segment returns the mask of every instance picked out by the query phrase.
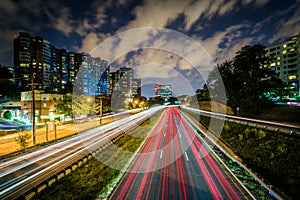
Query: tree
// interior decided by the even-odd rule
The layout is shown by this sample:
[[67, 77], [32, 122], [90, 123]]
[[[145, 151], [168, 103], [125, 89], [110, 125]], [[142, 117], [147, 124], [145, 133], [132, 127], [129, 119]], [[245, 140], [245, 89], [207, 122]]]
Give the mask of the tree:
[[57, 106], [58, 109], [66, 116], [71, 116], [69, 117], [73, 118], [72, 103], [72, 95], [71, 93], [67, 93], [67, 94], [63, 96], [62, 100], [60, 102]]
[[28, 141], [31, 137], [31, 135], [26, 131], [21, 131], [21, 129], [18, 133], [17, 137], [15, 137], [15, 142], [16, 140], [17, 144], [19, 144], [21, 150], [24, 150], [26, 147], [27, 149], [27, 147], [29, 143]]
[[[271, 58], [267, 56], [264, 45], [255, 45], [253, 46], [246, 46], [241, 48], [233, 59], [225, 62], [217, 66], [213, 71], [209, 73], [207, 84], [211, 91], [219, 87], [224, 83], [229, 106], [230, 106], [235, 110], [238, 106], [244, 115], [250, 115], [257, 114], [264, 109], [270, 101], [266, 98], [265, 94], [275, 88], [283, 87], [282, 81], [277, 77], [276, 73], [266, 66], [272, 62]], [[223, 80], [217, 79], [217, 69], [219, 72]]]
[[149, 98], [148, 103], [149, 103], [149, 107], [151, 107], [155, 105], [162, 105], [164, 101], [164, 100], [165, 99], [160, 96], [156, 96], [158, 97]]
[[89, 115], [93, 113], [94, 112], [94, 108], [95, 98], [94, 96], [89, 96], [81, 94], [79, 95], [73, 95], [72, 106], [72, 110], [75, 116], [76, 115]]
[[198, 89], [195, 91], [197, 100], [200, 101], [205, 101], [210, 100], [210, 93], [209, 93], [207, 84], [206, 83], [203, 87], [203, 89]]
[[[110, 112], [112, 111], [111, 104], [111, 100], [108, 98], [102, 98], [102, 112], [105, 113]], [[94, 111], [96, 115], [99, 115], [100, 113], [100, 98], [98, 97], [96, 97], [95, 102]]]
[[10, 120], [11, 120], [12, 116], [12, 113], [9, 111], [5, 111], [3, 115], [4, 118]]

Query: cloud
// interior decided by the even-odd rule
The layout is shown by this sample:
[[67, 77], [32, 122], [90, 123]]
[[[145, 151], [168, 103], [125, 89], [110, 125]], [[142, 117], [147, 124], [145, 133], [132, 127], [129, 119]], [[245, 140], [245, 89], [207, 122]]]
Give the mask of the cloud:
[[70, 17], [70, 10], [67, 8], [62, 8], [61, 7], [59, 16], [60, 15], [55, 21], [54, 28], [55, 28], [63, 33], [67, 36], [73, 31], [72, 21]]
[[269, 0], [243, 0], [243, 4], [245, 5], [249, 4], [253, 4], [258, 7], [262, 7], [263, 6], [269, 2]]
[[186, 5], [185, 1], [177, 1], [167, 0], [163, 1], [149, 0], [145, 0], [143, 5], [137, 6], [133, 11], [134, 16], [135, 14], [135, 20], [130, 21], [126, 26], [120, 29], [120, 31], [128, 30], [129, 29], [140, 27], [165, 27], [168, 23], [169, 22], [176, 19], [180, 13], [182, 13], [185, 6]]
[[244, 38], [244, 35], [242, 35], [242, 29], [251, 27], [251, 25], [247, 23], [243, 23], [245, 24], [239, 24], [228, 27], [224, 30], [219, 31], [210, 37], [206, 39], [203, 39], [197, 35], [193, 35], [193, 38], [199, 42], [204, 48], [212, 58], [214, 58], [215, 62], [219, 63], [232, 58], [234, 55], [237, 49], [251, 41], [252, 40], [248, 39], [243, 42]]
[[49, 2], [47, 6], [44, 7], [44, 12], [47, 16], [49, 21], [49, 28], [53, 28], [59, 31], [65, 35], [65, 36], [69, 36], [71, 32], [75, 31], [74, 26], [74, 21], [72, 18], [72, 14], [70, 8], [62, 6], [62, 5], [54, 1], [52, 2], [53, 1]]
[[146, 0], [143, 5], [138, 6], [134, 9], [133, 13], [135, 16], [135, 20], [131, 21], [125, 26], [120, 29], [120, 31], [128, 30], [128, 29], [140, 27], [165, 27], [171, 22], [177, 19], [182, 14], [185, 18], [185, 23], [184, 28], [188, 31], [192, 26], [196, 22], [202, 17], [207, 20], [210, 20], [213, 16], [217, 15], [221, 16], [229, 13], [233, 11], [237, 11], [238, 0], [227, 1], [223, 0], [211, 1], [204, 1], [200, 0], [196, 1], [168, 0], [163, 1], [157, 0]]
[[256, 0], [255, 3], [256, 6], [263, 6], [269, 2], [269, 0]]
[[[139, 28], [122, 32], [101, 42], [91, 53], [93, 57], [100, 57], [106, 60], [110, 63], [112, 62], [117, 64], [120, 66], [124, 65], [136, 69], [138, 77], [149, 80], [151, 78], [157, 82], [170, 83], [176, 80], [180, 77], [187, 82], [192, 91], [195, 91], [203, 81], [201, 77], [206, 78], [209, 71], [213, 69], [214, 64], [209, 56], [203, 48], [195, 41], [191, 38], [179, 32], [168, 29], [158, 28]], [[142, 70], [138, 67], [144, 67], [147, 66], [148, 68]], [[183, 86], [179, 81], [175, 84]]]
[[300, 4], [298, 0], [297, 3], [293, 5], [289, 10], [288, 8], [289, 14], [291, 13], [293, 14], [289, 17], [284, 16], [288, 13], [284, 12], [280, 12], [276, 14], [281, 17], [281, 20], [276, 23], [277, 31], [274, 35], [269, 41], [271, 43], [273, 43], [279, 40], [285, 39], [292, 36], [296, 35], [300, 33]]
[[17, 4], [15, 3], [11, 0], [0, 0], [0, 13], [2, 13], [3, 18], [6, 14], [6, 16], [11, 16], [15, 13], [16, 13], [18, 9], [17, 8]]
[[[227, 1], [223, 0], [209, 1], [194, 1], [168, 0], [164, 1], [152, 0], [145, 0], [142, 4], [135, 7], [131, 13], [136, 17], [116, 32], [119, 33], [136, 28], [145, 27], [167, 27], [172, 22], [182, 16], [184, 17], [184, 30], [189, 31], [195, 24], [197, 31], [206, 29], [202, 24], [196, 23], [201, 19], [205, 20], [209, 22], [214, 16], [223, 16], [227, 14], [232, 14], [240, 9], [238, 0]], [[237, 31], [243, 28], [249, 28], [249, 24], [240, 24], [228, 27], [225, 31], [220, 31], [216, 33], [211, 37], [204, 41], [200, 40], [207, 47], [205, 47], [212, 57], [218, 56], [223, 49], [219, 47], [221, 43], [227, 47], [231, 47], [235, 49], [240, 45], [247, 43], [252, 39], [247, 39], [243, 42], [239, 40], [234, 41], [237, 38], [241, 38], [241, 31]], [[132, 46], [138, 49], [138, 44], [136, 44], [136, 38], [145, 41], [150, 41], [148, 35], [135, 35], [135, 34], [130, 37], [117, 39], [111, 44], [107, 44], [107, 49], [111, 49], [108, 53], [115, 55], [123, 51], [121, 48], [115, 48], [116, 45], [120, 47], [125, 46]], [[146, 59], [163, 60], [159, 54], [154, 54], [149, 52], [145, 52], [137, 57], [135, 63]], [[84, 39], [82, 43], [82, 50], [95, 45], [94, 40], [90, 39], [90, 33]], [[109, 7], [110, 1], [99, 8], [97, 14], [101, 20], [105, 19], [104, 10]], [[244, 5], [248, 4], [252, 4], [257, 6], [261, 6], [267, 3], [267, 0], [250, 0], [248, 1], [244, 1]], [[87, 29], [91, 29], [90, 24], [85, 20], [82, 26], [81, 26], [83, 30]], [[183, 65], [177, 59], [177, 64], [176, 66], [183, 69], [188, 67], [188, 65]], [[201, 58], [207, 66], [210, 64], [210, 60], [206, 58]], [[165, 40], [160, 39], [152, 42], [159, 42], [164, 45]], [[84, 31], [78, 29], [79, 34], [83, 35]], [[192, 55], [194, 51], [190, 50], [186, 50]], [[235, 53], [226, 53], [226, 57]], [[128, 61], [122, 60], [125, 62], [130, 63]], [[100, 24], [105, 23], [101, 21]], [[125, 59], [125, 56], [121, 57]], [[101, 5], [98, 4], [96, 7]]]
[[83, 38], [82, 44], [83, 44], [80, 49], [81, 52], [88, 52], [92, 51], [94, 47], [96, 47], [99, 43], [99, 38], [97, 34], [95, 33], [89, 33], [89, 35], [88, 33], [84, 39]]

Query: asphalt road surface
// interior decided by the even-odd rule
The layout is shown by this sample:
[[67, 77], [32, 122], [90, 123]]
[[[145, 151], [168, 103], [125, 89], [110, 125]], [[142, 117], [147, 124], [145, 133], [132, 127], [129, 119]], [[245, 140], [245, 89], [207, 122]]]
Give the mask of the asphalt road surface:
[[129, 169], [111, 196], [110, 199], [206, 199], [244, 199], [245, 192], [239, 184], [235, 182], [228, 171], [217, 160], [214, 154], [211, 153], [208, 148], [182, 115], [177, 107], [168, 107], [165, 111], [161, 118], [147, 138], [140, 152]]

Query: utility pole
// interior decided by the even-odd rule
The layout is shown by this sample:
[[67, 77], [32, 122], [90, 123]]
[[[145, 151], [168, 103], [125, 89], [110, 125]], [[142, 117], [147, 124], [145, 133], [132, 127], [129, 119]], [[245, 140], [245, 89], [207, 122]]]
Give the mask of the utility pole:
[[102, 113], [103, 109], [102, 108], [102, 99], [105, 98], [105, 95], [101, 94], [99, 95], [100, 103], [100, 113], [99, 118], [100, 116], [99, 122], [101, 126], [102, 123]]
[[36, 126], [35, 121], [35, 95], [34, 86], [40, 85], [41, 84], [34, 83], [34, 74], [33, 72], [31, 79], [31, 84], [27, 84], [31, 86], [32, 92], [32, 131], [33, 145], [37, 144], [36, 143], [36, 137], [35, 128], [36, 130], [35, 124]]

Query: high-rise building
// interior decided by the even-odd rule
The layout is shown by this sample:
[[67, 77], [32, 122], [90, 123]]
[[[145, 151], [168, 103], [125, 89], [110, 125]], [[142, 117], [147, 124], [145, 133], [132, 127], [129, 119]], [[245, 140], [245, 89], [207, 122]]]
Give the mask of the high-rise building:
[[134, 78], [133, 81], [132, 88], [132, 92], [133, 96], [141, 97], [141, 79], [138, 79]]
[[109, 95], [112, 95], [114, 91], [119, 90], [117, 82], [118, 82], [119, 78], [119, 73], [117, 72], [110, 72], [109, 75]]
[[299, 85], [300, 81], [300, 33], [297, 35], [289, 38], [283, 42], [280, 43], [266, 48], [268, 55], [273, 58], [273, 62], [271, 63], [269, 67], [277, 73], [280, 79], [288, 85], [288, 87], [294, 91], [296, 95], [300, 95], [300, 89]]
[[120, 69], [115, 72], [111, 72], [109, 75], [109, 83], [110, 85], [109, 90], [110, 94], [114, 93], [118, 95], [119, 96], [123, 96], [129, 99], [133, 97], [134, 96], [141, 96], [141, 79], [138, 79], [134, 78], [134, 71], [132, 68], [122, 67]]
[[166, 84], [155, 84], [154, 87], [154, 91], [156, 96], [159, 96], [164, 98], [168, 98], [172, 96], [172, 85]]
[[14, 81], [20, 86], [22, 91], [26, 91], [31, 90], [29, 84], [34, 81], [36, 90], [43, 90], [48, 93], [64, 93], [71, 92], [76, 79], [77, 73], [81, 71], [80, 76], [78, 80], [80, 83], [79, 89], [83, 94], [94, 95], [98, 93], [104, 93], [107, 97], [109, 94], [109, 69], [107, 61], [96, 58], [91, 57], [91, 55], [84, 53], [79, 53], [69, 52], [65, 49], [59, 49], [54, 46], [48, 41], [40, 37], [31, 37], [28, 33], [20, 32], [19, 36], [14, 39], [14, 68], [15, 74]]
[[102, 58], [96, 57], [91, 57], [91, 55], [84, 53], [82, 53], [82, 62], [80, 70], [76, 79], [77, 84], [76, 89], [78, 89], [77, 93], [83, 94], [91, 96], [92, 95], [96, 95], [103, 94], [106, 96], [110, 95], [109, 94], [109, 67], [107, 61], [103, 60], [100, 59]]
[[97, 86], [97, 93], [96, 95], [100, 94], [104, 94], [107, 98], [110, 94], [110, 91], [109, 93], [110, 87], [110, 82], [109, 78], [110, 70], [110, 66], [108, 66], [108, 62], [104, 60], [101, 60], [100, 65], [100, 79]]
[[125, 97], [130, 99], [131, 98], [133, 97], [133, 87], [134, 71], [132, 68], [122, 67], [117, 71], [119, 74], [118, 87], [120, 94], [121, 94]]
[[25, 33], [21, 32], [18, 38], [14, 39], [14, 71], [15, 73], [14, 80], [17, 85], [23, 88], [27, 86], [29, 78], [32, 73], [32, 69], [31, 64], [32, 66], [31, 49], [31, 45], [32, 37], [27, 33]]

